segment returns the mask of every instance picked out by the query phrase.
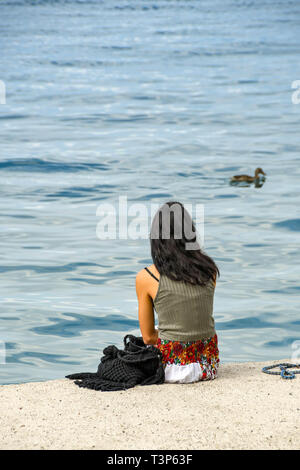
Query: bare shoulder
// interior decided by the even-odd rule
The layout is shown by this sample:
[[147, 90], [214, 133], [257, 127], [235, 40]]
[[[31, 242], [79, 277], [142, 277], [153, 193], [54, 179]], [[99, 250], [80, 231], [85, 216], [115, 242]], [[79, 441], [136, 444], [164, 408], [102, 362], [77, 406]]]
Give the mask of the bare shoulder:
[[146, 282], [148, 278], [149, 275], [145, 269], [143, 269], [139, 271], [136, 276], [136, 283], [138, 284], [142, 284]]
[[[144, 268], [137, 273], [136, 278], [136, 286], [139, 287], [149, 286], [153, 283], [153, 279], [147, 270]], [[151, 265], [146, 268], [159, 279], [159, 275], [160, 276], [154, 264]]]
[[149, 277], [149, 275], [145, 269], [143, 269], [137, 273], [136, 278], [136, 290], [138, 297], [147, 293], [147, 295], [150, 287]]
[[158, 278], [160, 277], [160, 273], [159, 272], [154, 264], [153, 264], [147, 268]]

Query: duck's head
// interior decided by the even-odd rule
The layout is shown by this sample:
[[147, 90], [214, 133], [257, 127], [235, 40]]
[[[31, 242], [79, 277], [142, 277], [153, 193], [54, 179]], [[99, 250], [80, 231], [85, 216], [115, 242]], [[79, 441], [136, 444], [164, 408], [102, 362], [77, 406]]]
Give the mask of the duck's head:
[[266, 175], [266, 173], [261, 169], [263, 168], [258, 167], [257, 169], [256, 167], [255, 173], [255, 177], [257, 178], [259, 174]]

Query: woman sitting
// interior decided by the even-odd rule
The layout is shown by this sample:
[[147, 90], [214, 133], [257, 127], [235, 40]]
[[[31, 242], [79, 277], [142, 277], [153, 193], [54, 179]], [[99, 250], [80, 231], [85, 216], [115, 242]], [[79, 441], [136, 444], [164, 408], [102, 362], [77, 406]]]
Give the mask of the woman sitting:
[[[139, 306], [139, 323], [144, 343], [156, 346], [162, 353], [165, 370], [165, 382], [174, 383], [189, 383], [201, 380], [214, 379], [217, 375], [219, 360], [218, 342], [213, 315], [213, 302], [216, 279], [219, 274], [219, 270], [213, 260], [201, 250], [196, 237], [196, 231], [191, 218], [181, 203], [175, 202], [168, 202], [161, 207], [153, 219], [150, 236], [153, 264], [138, 273], [136, 279], [136, 289]], [[154, 317], [154, 309], [158, 317], [158, 329], [155, 328]]]

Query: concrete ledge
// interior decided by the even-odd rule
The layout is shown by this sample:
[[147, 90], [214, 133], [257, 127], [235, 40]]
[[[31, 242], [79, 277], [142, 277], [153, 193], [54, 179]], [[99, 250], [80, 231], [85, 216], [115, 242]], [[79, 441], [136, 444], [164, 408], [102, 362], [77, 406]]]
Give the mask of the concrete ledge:
[[221, 364], [217, 380], [192, 384], [167, 384], [133, 388], [127, 391], [115, 392], [98, 392], [80, 388], [67, 379], [44, 382], [0, 386], [0, 449], [107, 449], [111, 450], [142, 449], [300, 449], [299, 419], [300, 411], [300, 374], [293, 380], [284, 380], [278, 376], [272, 376], [261, 373], [262, 366], [280, 362], [290, 362], [286, 360], [259, 363]]

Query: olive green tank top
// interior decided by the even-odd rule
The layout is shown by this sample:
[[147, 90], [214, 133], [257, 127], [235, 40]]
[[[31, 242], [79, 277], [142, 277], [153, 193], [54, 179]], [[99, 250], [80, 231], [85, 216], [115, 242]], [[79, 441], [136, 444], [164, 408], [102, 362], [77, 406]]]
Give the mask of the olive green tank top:
[[159, 281], [147, 268], [147, 270], [159, 283], [157, 294], [153, 302], [158, 318], [158, 325], [159, 335], [160, 339], [185, 342], [206, 339], [216, 335], [213, 313], [213, 303], [215, 287], [213, 280], [209, 281], [206, 286], [194, 285], [181, 281], [176, 281], [172, 280], [165, 275], [161, 275]]

